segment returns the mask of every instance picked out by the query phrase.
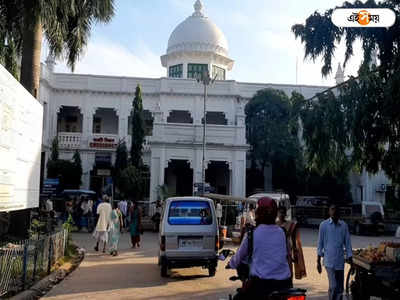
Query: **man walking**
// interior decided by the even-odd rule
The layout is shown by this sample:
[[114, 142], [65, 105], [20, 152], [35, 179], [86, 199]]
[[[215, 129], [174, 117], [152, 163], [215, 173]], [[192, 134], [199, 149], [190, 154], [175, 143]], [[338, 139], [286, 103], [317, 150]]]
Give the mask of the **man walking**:
[[106, 245], [108, 241], [108, 232], [110, 228], [111, 224], [111, 216], [112, 208], [109, 202], [109, 199], [107, 195], [103, 195], [103, 201], [97, 208], [98, 219], [96, 227], [93, 235], [95, 238], [97, 242], [95, 248], [94, 246], [95, 251], [99, 251], [99, 242], [103, 242], [104, 246], [103, 247], [103, 253], [107, 252], [106, 251]]
[[345, 257], [344, 248], [346, 251], [346, 261], [350, 264], [352, 264], [352, 249], [349, 231], [347, 225], [344, 221], [340, 220], [339, 209], [334, 205], [330, 205], [329, 212], [330, 218], [322, 222], [319, 228], [317, 269], [320, 274], [322, 273], [321, 258], [322, 256], [324, 258], [323, 262], [328, 275], [329, 285], [329, 300], [341, 300], [344, 288], [344, 267]]

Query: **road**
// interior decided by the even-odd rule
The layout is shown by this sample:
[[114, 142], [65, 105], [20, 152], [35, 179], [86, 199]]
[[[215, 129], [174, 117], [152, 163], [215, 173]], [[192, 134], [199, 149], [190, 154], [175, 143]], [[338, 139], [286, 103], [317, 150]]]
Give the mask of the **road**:
[[[169, 278], [161, 278], [157, 261], [157, 234], [146, 232], [142, 237], [142, 247], [138, 249], [130, 249], [128, 233], [123, 235], [120, 242], [120, 256], [114, 257], [93, 251], [94, 241], [89, 233], [79, 233], [73, 234], [73, 238], [76, 243], [87, 250], [86, 256], [79, 268], [58, 285], [53, 288], [44, 298], [49, 300], [70, 299], [162, 299], [228, 299], [228, 294], [233, 292], [241, 284], [237, 282], [229, 282], [228, 277], [235, 275], [234, 271], [224, 269], [225, 263], [220, 263], [215, 277], [209, 278], [207, 270], [199, 268], [172, 270]], [[308, 289], [308, 299], [319, 300], [327, 299], [327, 293], [328, 285], [326, 273], [318, 274], [316, 270], [316, 254], [317, 230], [311, 229], [301, 229], [304, 254], [307, 265], [307, 278], [295, 282], [295, 286]], [[366, 237], [352, 236], [353, 249], [376, 244], [383, 240], [392, 240], [392, 237]]]

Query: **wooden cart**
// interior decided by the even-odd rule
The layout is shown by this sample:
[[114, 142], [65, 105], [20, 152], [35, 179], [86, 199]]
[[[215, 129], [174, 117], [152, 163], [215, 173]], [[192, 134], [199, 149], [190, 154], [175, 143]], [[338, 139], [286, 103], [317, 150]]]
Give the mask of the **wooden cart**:
[[353, 258], [353, 265], [347, 275], [346, 282], [346, 292], [351, 294], [353, 300], [366, 300], [372, 297], [378, 297], [384, 300], [400, 300], [400, 263], [389, 262], [379, 263], [372, 263], [360, 256], [355, 255]]

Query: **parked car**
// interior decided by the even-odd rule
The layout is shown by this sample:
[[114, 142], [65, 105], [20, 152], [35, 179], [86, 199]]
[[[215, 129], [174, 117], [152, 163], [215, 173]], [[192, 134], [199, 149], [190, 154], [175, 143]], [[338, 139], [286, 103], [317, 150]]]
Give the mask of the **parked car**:
[[165, 203], [165, 208], [162, 215], [159, 237], [159, 243], [160, 247], [159, 254], [159, 264], [161, 268], [161, 277], [167, 277], [168, 269], [177, 268], [186, 268], [198, 266], [209, 269], [209, 276], [215, 276], [217, 265], [217, 253], [219, 249], [219, 245], [218, 226], [213, 201], [207, 198], [187, 196], [189, 197], [182, 197], [168, 198]]

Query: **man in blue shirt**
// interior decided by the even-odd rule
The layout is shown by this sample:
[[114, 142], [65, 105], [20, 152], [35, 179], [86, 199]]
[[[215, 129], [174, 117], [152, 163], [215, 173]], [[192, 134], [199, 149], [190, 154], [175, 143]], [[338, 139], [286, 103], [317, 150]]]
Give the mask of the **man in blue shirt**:
[[[329, 285], [329, 300], [341, 300], [344, 288], [344, 265], [345, 261], [344, 257], [346, 254], [346, 261], [352, 265], [352, 249], [349, 231], [346, 223], [339, 219], [339, 209], [337, 209], [335, 205], [331, 205], [329, 211], [330, 218], [322, 222], [319, 227], [317, 268], [319, 273], [322, 274], [321, 257], [324, 257], [323, 262], [328, 275]], [[343, 252], [345, 247], [346, 253]]]

